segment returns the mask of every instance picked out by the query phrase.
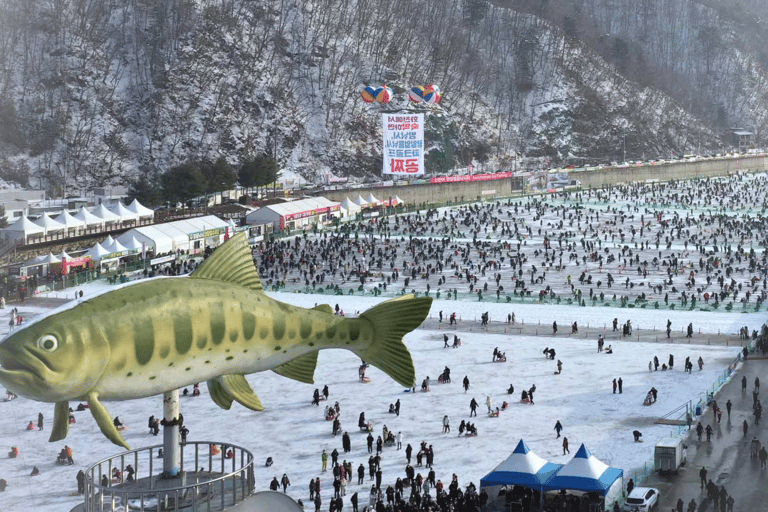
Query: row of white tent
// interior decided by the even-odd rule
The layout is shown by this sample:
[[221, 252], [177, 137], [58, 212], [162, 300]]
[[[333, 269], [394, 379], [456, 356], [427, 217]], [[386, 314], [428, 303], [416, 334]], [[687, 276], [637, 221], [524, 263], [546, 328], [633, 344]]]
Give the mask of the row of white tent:
[[[213, 237], [218, 237], [228, 231], [233, 235], [236, 228], [232, 220], [224, 221], [214, 216], [195, 217], [161, 224], [135, 227], [114, 239], [110, 234], [102, 243], [98, 243], [76, 258], [87, 257], [96, 262], [100, 262], [105, 259], [114, 259], [135, 254], [141, 254], [147, 251], [156, 255], [190, 250], [190, 242], [194, 239], [203, 239], [207, 242]], [[70, 261], [74, 258], [63, 251], [60, 255], [49, 254], [37, 257], [25, 262], [24, 267], [43, 266], [62, 262], [65, 259]]]
[[46, 236], [50, 233], [54, 233], [86, 230], [94, 228], [102, 228], [108, 225], [117, 223], [122, 224], [129, 222], [137, 222], [143, 219], [154, 220], [154, 211], [141, 205], [136, 199], [129, 205], [125, 207], [120, 201], [109, 210], [103, 203], [91, 210], [83, 207], [73, 216], [66, 210], [54, 217], [49, 216], [46, 211], [39, 219], [32, 221], [24, 215], [2, 230], [4, 239], [21, 239], [30, 236]]
[[356, 199], [351, 199], [348, 197], [341, 201], [340, 206], [346, 212], [346, 216], [351, 216], [365, 208], [375, 207], [380, 205], [389, 206], [395, 206], [405, 203], [397, 196], [389, 200], [382, 201], [376, 198], [370, 192], [364, 199], [360, 194]]

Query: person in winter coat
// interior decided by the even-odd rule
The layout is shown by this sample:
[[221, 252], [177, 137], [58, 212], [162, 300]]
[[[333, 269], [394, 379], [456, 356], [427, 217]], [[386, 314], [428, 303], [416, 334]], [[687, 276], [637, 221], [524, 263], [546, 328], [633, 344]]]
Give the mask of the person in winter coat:
[[408, 444], [405, 450], [405, 452], [407, 460], [407, 464], [410, 464], [412, 453], [413, 448], [412, 447], [410, 444]]
[[569, 450], [569, 443], [567, 437], [563, 437], [562, 448], [563, 446], [563, 455], [567, 454], [565, 453], [570, 453]]
[[612, 382], [613, 394], [616, 394], [617, 386], [617, 380], [615, 379], [614, 378]]
[[396, 437], [397, 446], [397, 450], [401, 449], [402, 448], [402, 444], [403, 436], [401, 431], [398, 431], [398, 433]]
[[359, 512], [358, 509], [358, 493], [356, 492], [351, 496], [350, 501], [351, 503], [353, 508], [352, 512]]
[[553, 335], [556, 335], [557, 331], [557, 325], [556, 321], [553, 321], [552, 327], [553, 329]]
[[317, 493], [314, 500], [315, 508], [315, 512], [320, 512], [320, 509], [322, 505], [322, 501], [319, 493]]
[[323, 450], [321, 455], [322, 465], [322, 472], [324, 472], [327, 470], [328, 456], [326, 450]]
[[367, 445], [369, 455], [373, 450], [373, 443], [374, 439], [370, 431], [367, 437]]
[[283, 474], [281, 481], [281, 484], [283, 488], [284, 493], [288, 492], [287, 491], [287, 487], [291, 485], [290, 482], [289, 477], [288, 479], [287, 474]]
[[671, 353], [669, 356], [668, 365], [669, 369], [671, 370], [673, 369], [674, 361], [674, 357]]
[[82, 469], [77, 473], [76, 480], [77, 478], [78, 494], [84, 494], [84, 486], [85, 474]]
[[274, 477], [270, 484], [270, 490], [275, 491], [277, 491], [278, 490], [280, 485], [278, 480], [277, 477]]
[[339, 453], [337, 449], [333, 448], [335, 449], [331, 452], [332, 464], [335, 465], [337, 464], [338, 457]]
[[478, 404], [474, 398], [471, 399], [470, 406], [471, 411], [470, 413], [470, 417], [475, 416], [477, 416], [476, 411]]
[[491, 397], [488, 395], [485, 402], [488, 408], [488, 413], [489, 415], [492, 411], [492, 405], [493, 403]]
[[342, 437], [342, 441], [344, 453], [348, 453], [351, 452], [351, 442], [349, 434], [345, 431]]
[[42, 413], [41, 411], [38, 415], [37, 425], [38, 429], [39, 430], [43, 430], [44, 424], [44, 418]]
[[315, 490], [315, 481], [314, 479], [310, 479], [309, 488], [309, 500], [312, 501], [314, 500]]
[[618, 381], [618, 386], [619, 394], [622, 394], [623, 390], [622, 391], [623, 386], [623, 382], [621, 378], [619, 378]]
[[470, 382], [468, 378], [468, 376], [465, 376], [463, 380], [463, 385], [465, 392], [466, 393], [469, 388], [470, 384]]
[[443, 426], [443, 428], [442, 432], [445, 433], [449, 433], [450, 431], [450, 420], [448, 415], [445, 415], [442, 422]]
[[554, 430], [555, 428], [557, 434], [557, 438], [560, 438], [560, 434], [563, 428], [563, 427], [560, 421], [558, 419], [554, 427]]

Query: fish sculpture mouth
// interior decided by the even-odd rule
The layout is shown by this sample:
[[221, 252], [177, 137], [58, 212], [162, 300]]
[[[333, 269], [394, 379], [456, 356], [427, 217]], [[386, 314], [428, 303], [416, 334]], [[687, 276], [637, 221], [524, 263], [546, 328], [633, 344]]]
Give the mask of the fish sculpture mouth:
[[28, 394], [16, 392], [25, 389], [37, 389], [43, 387], [46, 381], [50, 381], [52, 376], [56, 373], [48, 364], [35, 354], [25, 349], [20, 358], [10, 354], [3, 354], [0, 358], [0, 382], [14, 392], [23, 395]]

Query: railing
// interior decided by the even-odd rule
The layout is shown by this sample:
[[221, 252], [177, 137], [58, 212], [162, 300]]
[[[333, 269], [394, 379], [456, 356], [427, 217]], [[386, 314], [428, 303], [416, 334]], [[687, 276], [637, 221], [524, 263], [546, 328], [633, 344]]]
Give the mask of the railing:
[[[199, 441], [181, 444], [180, 475], [178, 480], [162, 479], [154, 470], [162, 471], [162, 459], [156, 457], [162, 444], [129, 451], [97, 462], [86, 470], [84, 485], [85, 496], [84, 507], [85, 512], [112, 512], [134, 510], [139, 512], [188, 510], [192, 512], [222, 510], [244, 500], [254, 492], [253, 454], [243, 448], [225, 443]], [[133, 467], [134, 473], [131, 481], [112, 482], [113, 467], [118, 469], [125, 479], [125, 469], [129, 464]], [[212, 445], [222, 446], [221, 452], [215, 455], [209, 450]], [[104, 477], [110, 480], [108, 485], [101, 485]], [[233, 453], [230, 458], [225, 457], [229, 449]], [[186, 483], [190, 479], [195, 479], [194, 483]], [[173, 487], [178, 481], [181, 485]]]

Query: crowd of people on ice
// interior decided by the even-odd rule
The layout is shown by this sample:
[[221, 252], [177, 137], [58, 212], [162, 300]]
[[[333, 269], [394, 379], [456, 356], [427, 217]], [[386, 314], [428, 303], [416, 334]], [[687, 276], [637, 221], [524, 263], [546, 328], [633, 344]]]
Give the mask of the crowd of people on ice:
[[[768, 295], [768, 252], [764, 249], [767, 218], [748, 213], [764, 210], [768, 178], [763, 176], [737, 177], [628, 185], [596, 190], [585, 190], [411, 213], [346, 224], [334, 232], [306, 233], [291, 240], [261, 243], [253, 250], [263, 281], [274, 288], [287, 286], [317, 292], [320, 287], [327, 293], [392, 293], [416, 291], [438, 297], [489, 297], [503, 300], [510, 295], [601, 304], [607, 301], [651, 307], [719, 308], [761, 308]], [[738, 202], [716, 192], [738, 193]], [[718, 197], [712, 204], [704, 197]]]

